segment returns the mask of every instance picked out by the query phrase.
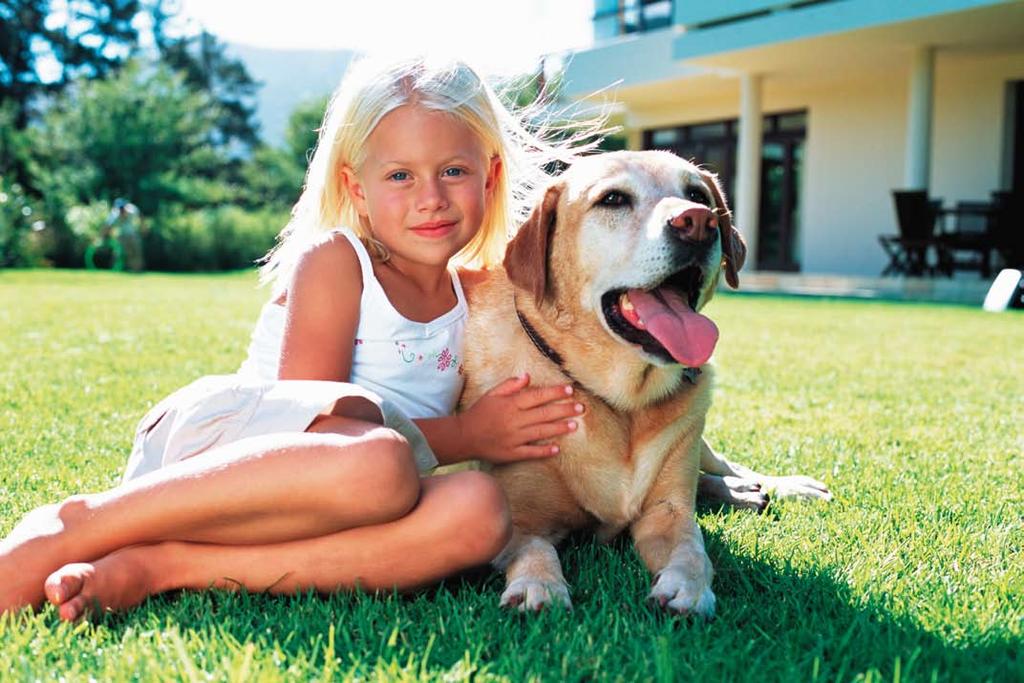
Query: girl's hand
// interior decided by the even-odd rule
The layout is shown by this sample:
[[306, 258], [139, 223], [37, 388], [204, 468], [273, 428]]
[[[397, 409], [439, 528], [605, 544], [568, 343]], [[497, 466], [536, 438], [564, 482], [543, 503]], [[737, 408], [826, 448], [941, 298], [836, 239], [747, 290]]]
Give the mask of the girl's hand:
[[528, 374], [506, 380], [490, 390], [459, 416], [462, 421], [462, 432], [466, 447], [482, 460], [494, 463], [503, 463], [526, 459], [549, 457], [559, 453], [558, 445], [549, 444], [541, 445], [534, 443], [576, 431], [578, 424], [570, 418], [582, 414], [584, 409], [582, 404], [571, 400], [573, 388], [568, 385], [528, 388], [530, 379]]

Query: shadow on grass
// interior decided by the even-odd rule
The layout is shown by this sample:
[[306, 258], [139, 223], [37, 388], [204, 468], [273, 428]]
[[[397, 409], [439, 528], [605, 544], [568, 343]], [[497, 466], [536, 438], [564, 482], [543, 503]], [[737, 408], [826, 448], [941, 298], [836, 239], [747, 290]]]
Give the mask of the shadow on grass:
[[[858, 593], [836, 576], [842, 568], [798, 568], [787, 562], [767, 562], [751, 555], [737, 553], [719, 534], [705, 533], [706, 545], [716, 571], [715, 585], [720, 617], [728, 622], [739, 651], [751, 649], [773, 652], [760, 658], [789, 661], [804, 679], [844, 680], [874, 670], [885, 680], [1024, 680], [1018, 652], [1021, 644], [1012, 640], [1007, 630], [1000, 634], [977, 633], [958, 639], [923, 628], [910, 614], [895, 614], [885, 604], [887, 596]], [[945, 624], [952, 630], [958, 630], [961, 624]]]
[[1024, 680], [1016, 642], [1008, 632], [967, 635], [956, 640], [924, 629], [910, 616], [894, 614], [882, 605], [886, 597], [858, 594], [833, 575], [840, 570], [798, 568], [774, 558], [763, 559], [736, 552], [719, 534], [705, 532], [706, 545], [716, 571], [717, 618], [710, 622], [665, 614], [644, 602], [651, 581], [625, 536], [603, 546], [588, 538], [572, 539], [562, 554], [566, 576], [573, 589], [574, 611], [555, 609], [527, 616], [497, 608], [503, 578], [487, 570], [473, 572], [412, 595], [369, 596], [361, 593], [318, 596], [279, 597], [241, 593], [186, 593], [157, 598], [138, 610], [104, 620], [107, 627], [123, 634], [172, 625], [197, 634], [200, 641], [223, 639], [276, 651], [314, 665], [322, 664], [330, 628], [334, 625], [334, 652], [343, 668], [367, 676], [377, 667], [419, 661], [417, 670], [441, 674], [468, 661], [471, 671], [523, 680], [530, 677], [567, 680], [619, 679], [628, 680], [849, 680], [859, 676], [880, 676], [886, 680]]

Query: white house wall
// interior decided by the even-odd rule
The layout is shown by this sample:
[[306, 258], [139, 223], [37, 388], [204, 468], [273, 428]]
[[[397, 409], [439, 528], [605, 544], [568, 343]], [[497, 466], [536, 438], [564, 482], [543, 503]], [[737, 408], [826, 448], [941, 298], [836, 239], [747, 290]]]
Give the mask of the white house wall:
[[[798, 250], [803, 273], [827, 273], [870, 276], [879, 274], [887, 262], [876, 236], [897, 231], [891, 191], [902, 187], [908, 95], [909, 51], [905, 62], [881, 71], [874, 69], [857, 77], [845, 72], [842, 82], [821, 79], [814, 82], [764, 78], [764, 109], [766, 113], [805, 109], [808, 113]], [[1024, 80], [1024, 51], [1000, 55], [944, 51], [937, 52], [930, 193], [948, 205], [963, 200], [987, 201], [992, 190], [1000, 189], [1004, 136], [1004, 99], [1007, 80]], [[739, 108], [739, 82], [732, 88], [696, 88], [663, 86], [662, 93], [679, 93], [674, 101], [663, 100], [655, 105], [643, 96], [643, 104], [631, 104], [628, 92], [622, 93], [631, 148], [639, 148], [641, 130], [737, 117]]]
[[1008, 180], [1002, 177], [1004, 147], [1006, 82], [1024, 79], [1024, 51], [999, 54], [944, 53], [940, 51], [936, 59], [935, 106], [931, 193], [949, 203], [963, 200], [986, 201], [993, 190], [1002, 189]]
[[805, 158], [799, 254], [803, 272], [861, 275], [877, 275], [886, 264], [877, 237], [880, 233], [895, 233], [896, 229], [891, 190], [901, 186], [903, 173], [906, 106], [906, 73], [895, 73], [887, 76], [877, 75], [861, 80], [816, 90], [807, 96], [808, 130]]

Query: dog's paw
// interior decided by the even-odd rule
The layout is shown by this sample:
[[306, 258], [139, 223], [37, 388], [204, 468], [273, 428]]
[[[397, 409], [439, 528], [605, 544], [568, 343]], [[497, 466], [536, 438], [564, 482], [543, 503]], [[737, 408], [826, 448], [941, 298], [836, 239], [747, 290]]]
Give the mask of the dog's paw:
[[706, 619], [711, 619], [714, 615], [716, 599], [709, 585], [687, 578], [681, 570], [668, 567], [658, 573], [648, 600], [677, 614], [692, 614], [700, 616]]
[[770, 497], [757, 480], [730, 476], [723, 476], [722, 480], [727, 489], [725, 502], [738, 509], [748, 509], [763, 512], [769, 505]]
[[568, 588], [564, 582], [539, 579], [534, 577], [520, 577], [510, 582], [501, 596], [500, 606], [510, 608], [515, 607], [521, 612], [529, 611], [536, 612], [550, 605], [559, 605], [571, 611], [572, 605]]
[[791, 476], [765, 477], [762, 482], [762, 488], [774, 499], [818, 500], [830, 501], [833, 496], [825, 484], [810, 477], [799, 475]]

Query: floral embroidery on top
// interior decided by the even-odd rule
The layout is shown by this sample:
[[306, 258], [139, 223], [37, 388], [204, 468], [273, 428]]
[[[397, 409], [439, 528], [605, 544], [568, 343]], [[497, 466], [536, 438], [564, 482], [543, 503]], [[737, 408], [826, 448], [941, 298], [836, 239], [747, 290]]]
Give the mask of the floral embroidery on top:
[[461, 365], [460, 358], [446, 346], [440, 353], [434, 354], [431, 357], [437, 360], [436, 368], [438, 372], [445, 372], [452, 369], [457, 370], [461, 375]]
[[[427, 355], [432, 361], [436, 361], [436, 370], [442, 373], [454, 368], [459, 374], [463, 374], [464, 371], [461, 366], [460, 360], [457, 355], [453, 354], [449, 347], [444, 347], [440, 352]], [[404, 363], [409, 364], [415, 363], [420, 364], [424, 362], [424, 355], [418, 353], [409, 347], [403, 342], [395, 341], [394, 343], [397, 353]]]
[[[417, 360], [417, 355], [414, 351], [407, 349], [406, 345], [407, 344], [395, 341], [396, 349], [400, 357], [405, 363], [410, 364]], [[422, 360], [422, 355], [419, 359]]]

